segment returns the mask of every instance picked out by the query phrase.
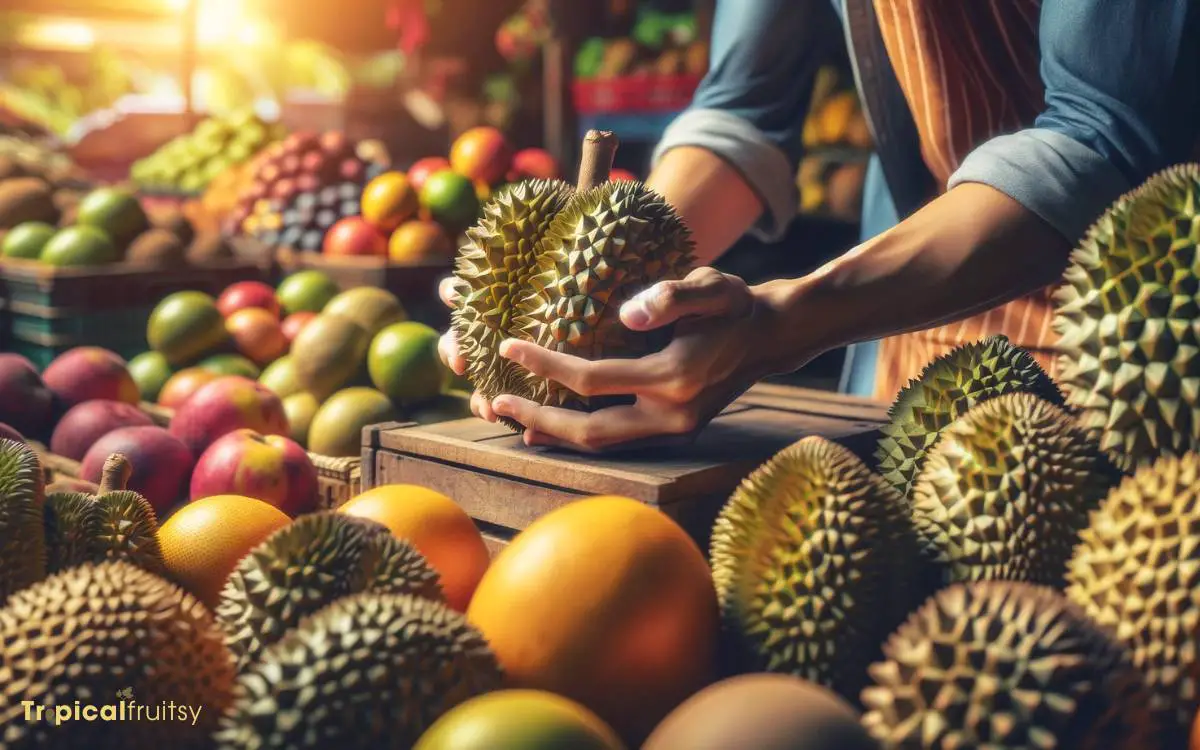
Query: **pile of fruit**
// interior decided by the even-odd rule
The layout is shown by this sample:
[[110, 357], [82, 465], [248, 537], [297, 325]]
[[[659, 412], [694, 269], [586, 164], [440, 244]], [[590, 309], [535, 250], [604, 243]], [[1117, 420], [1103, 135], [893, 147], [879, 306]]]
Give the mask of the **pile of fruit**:
[[216, 178], [233, 167], [247, 162], [267, 145], [284, 137], [285, 131], [280, 123], [266, 123], [250, 110], [220, 118], [214, 117], [201, 121], [194, 130], [170, 140], [153, 153], [133, 163], [129, 176], [141, 191], [157, 193], [177, 193], [194, 194], [202, 192]]
[[62, 190], [80, 190], [90, 188], [91, 184], [83, 173], [63, 151], [53, 148], [44, 141], [15, 132], [0, 133], [0, 180], [15, 177], [38, 177]]
[[0, 181], [0, 227], [4, 233], [0, 245], [0, 257], [38, 261], [55, 267], [82, 267], [126, 263], [142, 266], [182, 267], [192, 262], [199, 263], [219, 257], [231, 257], [231, 251], [217, 237], [197, 235], [191, 224], [177, 212], [160, 212], [150, 217], [132, 193], [109, 187], [98, 188], [82, 195], [72, 190], [54, 190], [49, 183], [37, 177], [21, 177]]
[[698, 38], [695, 13], [665, 14], [646, 9], [642, 12], [629, 37], [612, 38], [593, 37], [584, 41], [576, 55], [574, 67], [575, 77], [581, 80], [618, 78], [628, 76], [667, 76], [686, 75], [699, 78], [707, 71], [709, 52], [707, 40]]
[[408, 319], [400, 301], [387, 291], [365, 287], [339, 292], [335, 283], [319, 271], [308, 270], [289, 275], [276, 289], [259, 282], [240, 282], [229, 287], [216, 299], [195, 291], [180, 292], [164, 298], [151, 315], [146, 334], [150, 350], [130, 360], [129, 369], [143, 400], [174, 411], [173, 420], [186, 421], [196, 408], [205, 414], [212, 406], [196, 407], [192, 403], [216, 381], [237, 382], [238, 390], [262, 399], [263, 422], [255, 426], [266, 434], [283, 434], [313, 453], [334, 457], [360, 456], [363, 426], [402, 418], [425, 423], [468, 416], [465, 395], [452, 390], [453, 380], [436, 353], [437, 331]]
[[[228, 232], [256, 237], [271, 245], [277, 245], [281, 234], [294, 226], [304, 231], [316, 229], [322, 234], [340, 217], [357, 214], [357, 208], [347, 201], [355, 201], [366, 183], [385, 169], [386, 165], [361, 155], [357, 145], [339, 131], [329, 131], [319, 134], [305, 131], [292, 133], [282, 140], [268, 146], [253, 158], [244, 174], [247, 181], [238, 194], [238, 202], [228, 217]], [[293, 211], [284, 222], [285, 212], [296, 207], [302, 197], [314, 211], [303, 216]], [[332, 189], [332, 200], [321, 201], [320, 196], [328, 189]], [[329, 214], [322, 213], [319, 209], [328, 209]]]
[[852, 81], [833, 67], [825, 67], [819, 71], [802, 136], [805, 154], [797, 173], [797, 183], [800, 193], [800, 209], [802, 213], [827, 215], [855, 222], [860, 217], [862, 189], [865, 179], [866, 164], [873, 141]]

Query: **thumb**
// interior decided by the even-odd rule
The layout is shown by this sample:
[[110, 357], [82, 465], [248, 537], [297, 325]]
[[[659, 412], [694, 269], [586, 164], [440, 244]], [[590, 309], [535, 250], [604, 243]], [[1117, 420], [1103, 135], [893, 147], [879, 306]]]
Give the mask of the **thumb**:
[[753, 306], [752, 294], [740, 278], [725, 274], [708, 267], [693, 270], [685, 279], [660, 282], [636, 295], [623, 304], [620, 313], [622, 322], [632, 330], [650, 330], [668, 325], [686, 316], [704, 317], [746, 314]]

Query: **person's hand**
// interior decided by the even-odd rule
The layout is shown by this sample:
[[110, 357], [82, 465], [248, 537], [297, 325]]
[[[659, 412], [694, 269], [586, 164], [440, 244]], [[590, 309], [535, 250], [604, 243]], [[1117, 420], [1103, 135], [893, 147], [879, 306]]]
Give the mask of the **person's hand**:
[[[498, 414], [525, 425], [525, 444], [568, 447], [593, 453], [636, 442], [691, 439], [706, 423], [760, 378], [773, 372], [779, 361], [778, 314], [760, 287], [750, 288], [742, 279], [706, 267], [694, 270], [684, 280], [661, 282], [626, 302], [620, 310], [621, 321], [631, 329], [645, 331], [676, 323], [673, 339], [663, 350], [635, 359], [589, 360], [545, 349], [531, 342], [509, 339], [500, 345], [500, 354], [536, 374], [554, 381], [583, 396], [633, 395], [635, 403], [604, 408], [590, 413], [545, 406], [511, 395], [500, 395], [476, 412], [487, 420]], [[790, 356], [789, 365], [799, 365]]]
[[[467, 369], [467, 360], [460, 352], [452, 326], [439, 339], [438, 350], [443, 363], [457, 375], [462, 376]], [[438, 295], [446, 306], [452, 309], [456, 308], [461, 297], [461, 282], [454, 276], [448, 276], [439, 282]], [[471, 392], [470, 405], [473, 414], [489, 421], [495, 421], [495, 416], [489, 403], [477, 392]]]

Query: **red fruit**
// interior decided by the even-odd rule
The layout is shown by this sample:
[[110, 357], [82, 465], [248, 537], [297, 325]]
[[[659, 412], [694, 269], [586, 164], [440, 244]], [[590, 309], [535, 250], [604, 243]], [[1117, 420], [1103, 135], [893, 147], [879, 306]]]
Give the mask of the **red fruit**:
[[440, 157], [425, 157], [415, 162], [409, 169], [406, 174], [413, 189], [419, 192], [428, 176], [440, 171], [452, 168], [448, 159]]
[[157, 426], [133, 426], [114, 430], [101, 437], [87, 452], [80, 467], [80, 478], [99, 484], [105, 459], [114, 452], [126, 455], [132, 470], [126, 487], [144, 496], [150, 503], [160, 518], [179, 500], [183, 499], [187, 480], [192, 471], [193, 457], [184, 443], [170, 434], [167, 429]]
[[332, 256], [387, 256], [387, 238], [359, 216], [341, 218], [326, 233], [323, 244], [323, 253]]
[[295, 182], [298, 192], [313, 192], [319, 189], [321, 185], [320, 179], [316, 174], [300, 174], [295, 178]]
[[618, 168], [610, 169], [609, 181], [615, 182], [620, 181], [625, 181], [636, 182], [641, 180], [634, 174], [626, 170]]
[[300, 156], [293, 154], [288, 154], [281, 159], [279, 164], [280, 172], [282, 177], [293, 177], [299, 174], [301, 165]]
[[52, 423], [54, 397], [31, 362], [23, 356], [9, 353], [0, 353], [0, 419], [22, 433], [36, 437], [44, 434]]
[[292, 314], [285, 317], [281, 325], [281, 329], [287, 341], [291, 343], [305, 326], [310, 322], [317, 317], [317, 313], [309, 311], [301, 311]]
[[224, 318], [241, 309], [248, 308], [261, 308], [278, 317], [280, 313], [280, 307], [273, 288], [261, 282], [253, 281], [245, 281], [232, 284], [224, 290], [216, 302], [217, 308]]
[[170, 409], [177, 409], [198, 390], [219, 377], [216, 373], [197, 367], [190, 367], [177, 372], [168, 379], [160, 391], [157, 404]]
[[238, 352], [260, 366], [264, 366], [287, 353], [288, 342], [283, 333], [276, 313], [258, 308], [247, 308], [234, 312], [226, 318], [226, 328]]
[[296, 443], [288, 438], [275, 435], [265, 436], [249, 429], [241, 429], [225, 435], [213, 443], [199, 458], [193, 471], [189, 495], [192, 500], [217, 495], [237, 495], [254, 498], [269, 503], [291, 516], [316, 510], [318, 495], [317, 472], [306, 452]]
[[366, 170], [366, 166], [364, 162], [356, 158], [351, 158], [342, 161], [339, 167], [339, 176], [347, 181], [354, 182], [360, 182], [365, 178]]
[[265, 435], [287, 435], [290, 428], [280, 399], [264, 386], [241, 376], [222, 376], [200, 388], [177, 409], [170, 423], [170, 432], [187, 446], [194, 456], [200, 456], [211, 444], [224, 435], [239, 429], [249, 428]]
[[507, 180], [513, 182], [529, 179], [557, 179], [561, 177], [559, 165], [552, 155], [543, 149], [537, 148], [529, 148], [518, 151], [513, 157], [511, 167], [508, 173]]
[[326, 154], [337, 161], [350, 155], [353, 151], [349, 139], [341, 131], [325, 131], [319, 138], [319, 147]]
[[290, 201], [299, 191], [297, 184], [296, 178], [282, 178], [271, 188], [270, 197], [284, 201]]
[[513, 151], [506, 138], [498, 129], [488, 126], [481, 126], [467, 130], [458, 137], [452, 145], [449, 158], [452, 169], [474, 181], [483, 182], [492, 185], [499, 183], [509, 170], [512, 163]]
[[19, 432], [7, 424], [0, 423], [0, 439], [10, 440], [18, 442], [25, 442], [24, 436]]
[[303, 173], [317, 174], [321, 173], [327, 158], [326, 154], [322, 151], [310, 151], [303, 156], [300, 163], [300, 168]]
[[68, 408], [85, 401], [104, 399], [124, 402], [137, 405], [141, 397], [135, 382], [127, 369], [125, 360], [111, 351], [97, 347], [77, 347], [65, 352], [52, 361], [42, 374], [42, 380], [59, 400], [63, 407]]
[[127, 403], [109, 400], [92, 400], [78, 404], [67, 411], [54, 429], [49, 446], [52, 453], [77, 461], [82, 460], [90, 448], [102, 437], [112, 431], [122, 427], [154, 425], [154, 421], [137, 407]]

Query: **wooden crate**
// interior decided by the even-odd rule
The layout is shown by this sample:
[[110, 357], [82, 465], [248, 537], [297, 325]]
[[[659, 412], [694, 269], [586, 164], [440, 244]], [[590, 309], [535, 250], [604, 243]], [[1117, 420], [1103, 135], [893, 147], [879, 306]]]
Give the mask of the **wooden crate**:
[[264, 279], [266, 271], [260, 266], [242, 261], [223, 261], [179, 268], [149, 268], [123, 264], [83, 268], [55, 268], [30, 260], [6, 259], [0, 266], [0, 347], [24, 355], [40, 368], [47, 366], [56, 356], [73, 347], [87, 345], [102, 346], [128, 359], [145, 350], [146, 326], [153, 308], [168, 294], [185, 290], [199, 290], [216, 296], [227, 286], [238, 281]]
[[285, 248], [276, 251], [275, 261], [283, 275], [305, 269], [317, 270], [329, 275], [342, 290], [365, 286], [385, 289], [396, 295], [401, 301], [410, 317], [440, 330], [448, 324], [449, 312], [437, 295], [437, 287], [440, 280], [451, 273], [453, 268], [452, 260], [410, 265], [400, 265], [379, 257], [330, 257], [314, 252], [303, 252]]
[[364, 490], [385, 484], [408, 483], [430, 487], [455, 499], [476, 521], [493, 551], [504, 546], [517, 532], [548, 511], [584, 496], [606, 494], [629, 496], [659, 508], [680, 523], [705, 550], [716, 513], [743, 478], [779, 450], [806, 435], [821, 435], [847, 446], [870, 463], [880, 427], [886, 420], [886, 406], [854, 397], [776, 385], [758, 385], [716, 417], [692, 445], [599, 456], [523, 446], [522, 438], [503, 427], [472, 418], [426, 426], [383, 424], [364, 431], [362, 481]]

